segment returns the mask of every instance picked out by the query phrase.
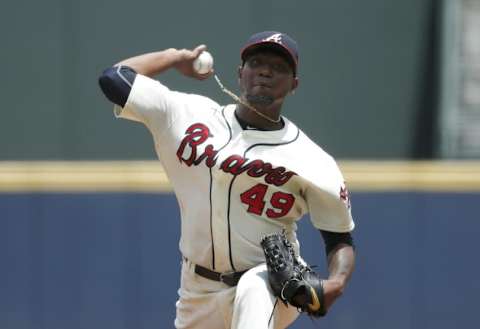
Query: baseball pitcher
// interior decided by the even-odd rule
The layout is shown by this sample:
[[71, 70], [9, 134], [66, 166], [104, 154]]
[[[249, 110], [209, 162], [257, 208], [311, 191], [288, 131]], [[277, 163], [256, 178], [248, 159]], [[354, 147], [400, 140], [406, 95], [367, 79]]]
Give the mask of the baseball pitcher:
[[[100, 87], [108, 99], [113, 102], [115, 116], [143, 123], [152, 134], [156, 151], [172, 185], [180, 207], [181, 219], [180, 249], [182, 254], [181, 285], [176, 306], [175, 328], [222, 329], [272, 329], [287, 328], [302, 311], [316, 317], [324, 316], [337, 298], [342, 294], [353, 271], [355, 256], [351, 232], [354, 228], [348, 191], [341, 173], [334, 159], [310, 139], [292, 122], [280, 114], [285, 98], [294, 92], [299, 82], [298, 73], [299, 53], [297, 43], [285, 33], [266, 31], [252, 35], [240, 50], [241, 63], [238, 68], [239, 97], [219, 85], [236, 100], [233, 104], [221, 105], [208, 97], [172, 90], [152, 77], [170, 69], [175, 69], [185, 76], [201, 80], [211, 77], [215, 72], [198, 73], [193, 63], [207, 47], [201, 45], [192, 50], [171, 48], [126, 59], [105, 70], [99, 79]], [[328, 256], [328, 277], [322, 278], [302, 260], [296, 233], [296, 223], [307, 213], [323, 238]]]

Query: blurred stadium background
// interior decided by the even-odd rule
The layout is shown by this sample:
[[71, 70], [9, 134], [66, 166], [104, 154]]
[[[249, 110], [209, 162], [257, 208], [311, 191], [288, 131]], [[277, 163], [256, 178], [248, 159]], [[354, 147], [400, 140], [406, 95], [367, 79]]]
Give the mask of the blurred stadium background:
[[[440, 0], [288, 1], [284, 0], [184, 2], [87, 0], [48, 0], [40, 2], [22, 0], [2, 4], [0, 24], [2, 36], [2, 106], [0, 124], [0, 329], [103, 328], [107, 329], [172, 328], [180, 259], [178, 251], [179, 213], [167, 179], [156, 160], [149, 133], [140, 125], [112, 118], [112, 107], [102, 96], [96, 80], [103, 69], [125, 57], [168, 47], [189, 48], [205, 42], [214, 56], [216, 71], [228, 86], [235, 90], [240, 47], [249, 35], [260, 30], [279, 29], [293, 36], [300, 43], [300, 89], [287, 102], [284, 114], [339, 160], [351, 190], [358, 255], [358, 267], [344, 297], [335, 305], [328, 317], [316, 323], [303, 316], [292, 328], [363, 328], [420, 329], [467, 328], [476, 327], [480, 269], [477, 253], [480, 230], [478, 207], [480, 200], [480, 0]], [[208, 95], [222, 103], [229, 102], [212, 80], [197, 83], [170, 71], [161, 77], [171, 88]], [[319, 236], [305, 218], [300, 226], [303, 253], [308, 261], [325, 268], [323, 246]]]

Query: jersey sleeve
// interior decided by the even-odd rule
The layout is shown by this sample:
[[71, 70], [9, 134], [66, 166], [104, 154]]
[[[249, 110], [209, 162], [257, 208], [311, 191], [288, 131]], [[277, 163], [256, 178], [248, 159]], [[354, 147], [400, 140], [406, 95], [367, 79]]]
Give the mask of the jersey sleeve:
[[157, 128], [167, 128], [172, 124], [178, 111], [185, 106], [185, 100], [188, 99], [187, 94], [171, 90], [160, 82], [140, 74], [137, 74], [131, 90], [127, 100], [123, 107], [116, 105], [114, 107], [114, 113], [116, 117], [127, 119], [143, 123], [151, 129], [153, 124]]
[[343, 176], [340, 171], [334, 160], [330, 159], [326, 165], [322, 169], [322, 180], [317, 182], [311, 182], [305, 191], [305, 195], [309, 210], [311, 220], [313, 225], [318, 229], [333, 232], [349, 232], [353, 230], [355, 225], [352, 216], [350, 198]]

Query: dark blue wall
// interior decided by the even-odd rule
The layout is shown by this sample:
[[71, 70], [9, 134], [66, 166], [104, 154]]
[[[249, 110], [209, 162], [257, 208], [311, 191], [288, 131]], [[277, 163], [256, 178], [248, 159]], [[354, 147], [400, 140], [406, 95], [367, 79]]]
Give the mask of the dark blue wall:
[[[0, 329], [57, 329], [96, 328], [111, 329], [172, 328], [180, 262], [178, 249], [179, 221], [176, 201], [171, 194], [0, 194]], [[321, 328], [416, 329], [470, 328], [478, 325], [476, 311], [480, 289], [480, 266], [477, 255], [480, 224], [477, 212], [480, 193], [358, 193], [353, 193], [353, 209], [357, 224], [355, 235], [358, 255], [357, 269], [344, 296], [320, 324]], [[304, 257], [324, 270], [325, 265], [323, 247], [319, 235], [305, 218], [299, 228]], [[317, 328], [307, 317], [303, 317], [291, 328]]]

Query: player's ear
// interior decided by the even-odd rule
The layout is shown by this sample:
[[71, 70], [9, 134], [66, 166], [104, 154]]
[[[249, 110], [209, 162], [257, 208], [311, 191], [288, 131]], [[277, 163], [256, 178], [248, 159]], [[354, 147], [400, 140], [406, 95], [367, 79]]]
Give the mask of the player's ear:
[[294, 94], [296, 89], [297, 89], [299, 84], [299, 80], [298, 77], [294, 77], [292, 81], [292, 86], [290, 92], [292, 94]]
[[242, 64], [238, 66], [237, 70], [237, 74], [238, 84], [241, 85], [242, 73], [243, 69], [243, 65]]

